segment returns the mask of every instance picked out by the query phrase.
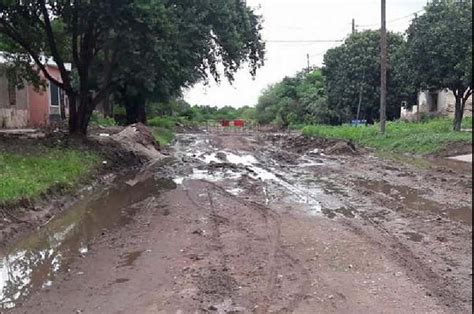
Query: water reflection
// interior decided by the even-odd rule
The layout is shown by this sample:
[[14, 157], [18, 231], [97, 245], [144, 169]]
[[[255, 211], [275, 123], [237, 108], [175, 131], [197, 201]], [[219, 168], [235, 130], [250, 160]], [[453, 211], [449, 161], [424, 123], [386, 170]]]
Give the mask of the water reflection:
[[92, 240], [107, 230], [130, 222], [134, 212], [140, 208], [130, 209], [129, 206], [144, 200], [160, 191], [175, 188], [175, 184], [171, 180], [156, 179], [151, 175], [143, 176], [132, 181], [136, 182], [131, 186], [125, 183], [130, 177], [120, 179], [116, 185], [110, 189], [88, 197], [48, 223], [44, 228], [18, 243], [7, 252], [0, 252], [0, 309], [10, 309], [21, 303], [32, 291], [52, 286], [55, 274], [61, 271], [67, 271], [72, 260], [88, 252], [88, 247]]

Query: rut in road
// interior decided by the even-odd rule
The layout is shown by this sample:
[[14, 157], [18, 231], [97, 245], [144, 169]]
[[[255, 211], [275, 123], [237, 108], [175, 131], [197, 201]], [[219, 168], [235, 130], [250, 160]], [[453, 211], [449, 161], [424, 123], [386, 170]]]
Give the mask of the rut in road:
[[[280, 216], [264, 205], [244, 200], [229, 193], [224, 189], [216, 184], [208, 183], [207, 198], [204, 202], [197, 196], [186, 192], [191, 201], [202, 209], [209, 208], [212, 229], [211, 234], [212, 244], [210, 248], [217, 255], [214, 259], [216, 264], [210, 266], [214, 273], [211, 278], [218, 282], [212, 283], [217, 285], [222, 284], [221, 279], [226, 277], [229, 270], [237, 269], [238, 273], [233, 275], [234, 279], [228, 279], [232, 282], [239, 282], [241, 287], [246, 286], [251, 287], [251, 291], [245, 291], [246, 298], [254, 298], [254, 311], [258, 313], [267, 313], [271, 311], [293, 311], [303, 299], [310, 284], [307, 271], [296, 258], [287, 253], [281, 245], [280, 232]], [[213, 307], [219, 308], [219, 304], [225, 304], [226, 299], [239, 300], [238, 290], [233, 289], [232, 295], [219, 296], [215, 294], [209, 298], [203, 290], [201, 297]], [[208, 276], [204, 281], [210, 280]], [[243, 249], [240, 245], [244, 245]]]

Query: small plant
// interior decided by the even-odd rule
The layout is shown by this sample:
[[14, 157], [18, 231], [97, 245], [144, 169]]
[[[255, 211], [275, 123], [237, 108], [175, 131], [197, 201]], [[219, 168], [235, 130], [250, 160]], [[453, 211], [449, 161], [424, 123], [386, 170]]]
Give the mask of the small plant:
[[107, 127], [116, 126], [118, 125], [114, 118], [104, 118], [99, 116], [99, 114], [95, 113], [94, 112], [91, 118], [91, 125], [99, 126], [103, 127]]

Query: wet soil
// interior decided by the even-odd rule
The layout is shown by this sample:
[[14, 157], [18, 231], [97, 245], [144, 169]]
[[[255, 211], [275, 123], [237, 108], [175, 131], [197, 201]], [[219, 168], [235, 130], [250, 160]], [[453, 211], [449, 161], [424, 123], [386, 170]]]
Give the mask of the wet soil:
[[[60, 220], [48, 223], [49, 236], [39, 238], [40, 246], [18, 244], [3, 253], [2, 298], [4, 308], [16, 313], [262, 313], [421, 313], [463, 313], [472, 311], [472, 173], [462, 166], [431, 163], [421, 168], [382, 159], [347, 143], [313, 140], [285, 135], [201, 134], [181, 134], [174, 148], [175, 163], [160, 166], [150, 179], [126, 179], [124, 187], [98, 198], [106, 201], [86, 201], [85, 212], [71, 230], [97, 230], [93, 232], [65, 232], [76, 236], [69, 237], [58, 246], [44, 245], [61, 236], [70, 224]], [[13, 262], [21, 255], [37, 257], [40, 262]], [[82, 213], [76, 209], [69, 213]]]

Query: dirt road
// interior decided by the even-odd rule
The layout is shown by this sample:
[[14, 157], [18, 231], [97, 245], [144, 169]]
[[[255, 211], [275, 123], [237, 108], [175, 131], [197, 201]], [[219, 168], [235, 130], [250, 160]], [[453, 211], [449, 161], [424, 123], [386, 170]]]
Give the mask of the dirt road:
[[356, 154], [348, 147], [324, 141], [312, 141], [298, 137], [208, 134], [181, 134], [174, 148], [175, 162], [157, 170], [155, 176], [137, 180], [123, 179], [125, 183], [97, 197], [88, 198], [67, 214], [52, 221], [46, 229], [19, 244], [4, 254], [1, 270], [3, 307], [15, 313], [270, 313], [464, 313], [472, 311], [472, 186], [471, 165], [451, 161], [419, 164], [410, 167], [382, 160], [369, 153]]

